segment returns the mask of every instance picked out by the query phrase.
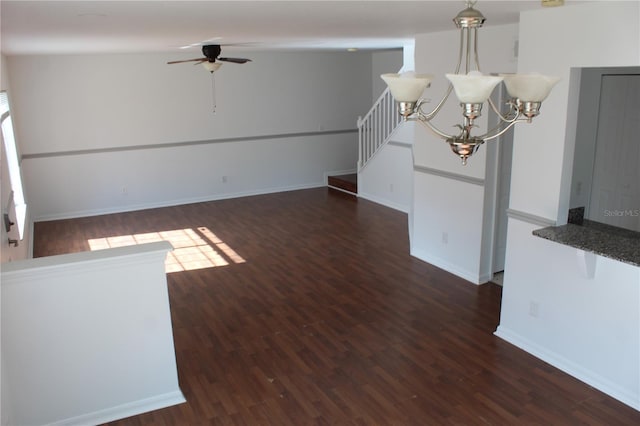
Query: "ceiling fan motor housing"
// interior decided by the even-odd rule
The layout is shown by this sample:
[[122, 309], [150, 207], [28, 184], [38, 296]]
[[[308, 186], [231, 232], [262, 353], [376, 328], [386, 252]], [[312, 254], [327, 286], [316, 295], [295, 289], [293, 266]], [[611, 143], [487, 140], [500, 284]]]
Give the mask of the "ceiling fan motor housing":
[[203, 46], [202, 47], [202, 51], [205, 57], [211, 62], [215, 62], [216, 58], [220, 55], [221, 51], [221, 49], [220, 45], [205, 45]]

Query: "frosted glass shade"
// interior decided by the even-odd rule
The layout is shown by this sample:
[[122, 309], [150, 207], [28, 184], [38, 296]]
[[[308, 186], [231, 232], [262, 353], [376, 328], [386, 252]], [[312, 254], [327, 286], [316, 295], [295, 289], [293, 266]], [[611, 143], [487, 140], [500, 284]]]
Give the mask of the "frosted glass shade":
[[433, 78], [433, 75], [416, 74], [412, 73], [405, 74], [384, 74], [380, 76], [388, 86], [394, 99], [399, 102], [416, 102], [421, 96], [424, 91], [430, 84]]
[[462, 103], [483, 103], [488, 99], [496, 85], [502, 81], [504, 77], [482, 75], [480, 72], [471, 72], [468, 74], [446, 74], [447, 79], [453, 84], [454, 90], [458, 99]]
[[532, 73], [530, 74], [507, 74], [503, 75], [506, 87], [508, 92], [511, 97], [519, 99], [524, 102], [541, 102], [546, 99], [554, 85], [561, 80], [559, 77], [546, 76], [539, 74]]
[[213, 72], [218, 70], [222, 65], [222, 64], [218, 62], [213, 62], [206, 61], [202, 62], [203, 67], [209, 71], [209, 72], [213, 73]]

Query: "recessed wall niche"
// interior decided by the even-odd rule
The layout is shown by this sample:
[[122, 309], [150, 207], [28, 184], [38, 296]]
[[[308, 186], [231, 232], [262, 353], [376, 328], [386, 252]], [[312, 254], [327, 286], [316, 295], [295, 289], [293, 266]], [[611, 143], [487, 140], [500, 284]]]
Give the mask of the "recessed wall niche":
[[640, 143], [638, 139], [640, 131], [640, 76], [640, 67], [608, 67], [572, 69], [571, 78], [579, 80], [579, 94], [575, 135], [575, 147], [570, 200], [570, 209], [584, 208], [584, 218], [589, 220], [635, 231], [640, 231]]

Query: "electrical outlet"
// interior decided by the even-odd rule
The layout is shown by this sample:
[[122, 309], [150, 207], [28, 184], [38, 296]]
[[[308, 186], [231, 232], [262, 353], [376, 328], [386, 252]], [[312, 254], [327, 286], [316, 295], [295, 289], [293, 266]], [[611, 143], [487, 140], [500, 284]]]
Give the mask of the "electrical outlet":
[[222, 183], [228, 183], [228, 176], [224, 175], [223, 177], [222, 175]]
[[124, 196], [128, 195], [128, 188], [127, 186], [123, 186], [122, 189], [122, 195]]
[[447, 232], [443, 232], [442, 235], [442, 243], [444, 244], [448, 244], [448, 234]]
[[390, 183], [389, 186], [389, 192], [393, 193], [392, 192], [394, 191], [394, 187], [393, 183]]

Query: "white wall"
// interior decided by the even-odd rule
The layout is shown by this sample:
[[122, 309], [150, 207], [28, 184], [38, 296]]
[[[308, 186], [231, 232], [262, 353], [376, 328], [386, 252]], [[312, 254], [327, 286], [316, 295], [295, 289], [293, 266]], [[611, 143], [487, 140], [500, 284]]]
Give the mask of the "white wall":
[[[483, 230], [484, 217], [490, 209], [485, 200], [485, 190], [486, 168], [488, 163], [493, 164], [487, 156], [487, 147], [482, 147], [469, 160], [467, 166], [462, 166], [459, 158], [453, 154], [446, 143], [421, 126], [416, 126], [414, 149], [415, 166], [412, 223], [411, 254], [475, 283], [486, 282], [491, 276], [490, 263], [480, 261], [488, 255], [482, 251], [491, 246], [484, 242], [493, 236]], [[415, 55], [416, 72], [435, 74], [437, 78], [423, 96], [432, 100], [430, 105], [434, 106], [445, 93], [448, 83], [443, 74], [453, 71], [456, 64], [459, 41], [459, 31], [449, 31], [416, 36]], [[480, 64], [484, 72], [514, 72], [516, 66], [513, 48], [514, 42], [517, 38], [517, 24], [482, 28], [479, 33]], [[453, 93], [446, 105], [433, 121], [440, 130], [453, 133], [457, 130], [451, 126], [462, 121], [462, 113]], [[478, 122], [480, 132], [486, 129], [488, 113], [486, 111]]]
[[[514, 171], [512, 182], [511, 208], [551, 219], [564, 220], [569, 201], [571, 170], [574, 145], [574, 140], [565, 140], [570, 72], [571, 67], [616, 66], [638, 66], [640, 54], [640, 34], [637, 2], [613, 1], [602, 1], [542, 10], [522, 14], [520, 28], [520, 54], [518, 64], [518, 71], [534, 69], [542, 73], [558, 76], [562, 79], [542, 106], [541, 115], [535, 119], [537, 125], [516, 127], [514, 150]], [[540, 31], [541, 21], [545, 21], [544, 31]], [[538, 173], [544, 163], [545, 174]], [[536, 185], [532, 184], [531, 176], [536, 176]], [[597, 24], [597, 30], [588, 26]]]
[[3, 265], [2, 278], [2, 305], [3, 395], [8, 393], [9, 417], [6, 424], [16, 425], [71, 424], [98, 424], [184, 402], [184, 397], [179, 389], [164, 261], [171, 246], [167, 241], [142, 245], [25, 260]]
[[[358, 171], [358, 196], [403, 212], [408, 212], [410, 208], [413, 190], [413, 155], [412, 151], [413, 137], [413, 123], [401, 123], [389, 137], [389, 141], [378, 149], [373, 157], [367, 159], [365, 166]], [[404, 49], [375, 52], [372, 55], [372, 107], [386, 88], [386, 85], [380, 77], [381, 74], [398, 72], [402, 68], [405, 55]]]
[[413, 194], [413, 156], [412, 147], [413, 141], [414, 123], [401, 123], [394, 133], [390, 137], [390, 141], [386, 144], [370, 159], [359, 173], [358, 178], [358, 192], [361, 197], [403, 212], [409, 212], [411, 207]]
[[371, 74], [372, 84], [372, 95], [371, 104], [374, 103], [386, 88], [386, 85], [380, 77], [381, 74], [388, 73], [397, 73], [403, 66], [403, 49], [398, 49], [396, 50], [389, 50], [374, 52], [372, 54], [372, 70]]
[[348, 133], [340, 135], [322, 135], [252, 141], [240, 141], [145, 150], [124, 151], [32, 159], [24, 162], [27, 186], [30, 190], [32, 202], [41, 219], [75, 217], [169, 205], [320, 186], [324, 184], [324, 175], [326, 171], [354, 169], [357, 156], [356, 147], [351, 141], [358, 134]]
[[496, 333], [500, 337], [604, 392], [635, 408], [640, 408], [640, 268], [603, 257], [585, 253], [580, 250], [531, 236], [532, 231], [542, 226], [511, 218], [509, 224], [507, 262], [505, 271], [500, 324]]
[[[521, 16], [519, 70], [535, 69], [543, 73], [563, 77], [561, 81], [544, 104], [535, 125], [517, 127], [515, 132], [510, 207], [519, 217], [512, 216], [509, 222], [506, 265], [500, 324], [496, 334], [635, 408], [640, 409], [638, 338], [640, 301], [638, 290], [640, 283], [639, 268], [591, 255], [590, 261], [595, 263], [595, 273], [590, 279], [576, 263], [577, 250], [533, 237], [531, 231], [542, 226], [522, 218], [528, 215], [560, 223], [566, 222], [576, 131], [567, 125], [568, 106], [575, 103], [570, 97], [570, 72], [573, 67], [637, 66], [640, 62], [640, 5], [636, 2], [615, 2], [605, 1], [525, 12]], [[538, 315], [530, 315], [532, 303], [537, 307]]]
[[[202, 67], [189, 64], [166, 65], [167, 60], [186, 58], [193, 55], [159, 54], [59, 56], [17, 56], [8, 58], [15, 113], [32, 213], [35, 220], [84, 215], [240, 195], [322, 185], [326, 171], [353, 169], [357, 161], [357, 134], [345, 132], [355, 129], [357, 117], [364, 114], [370, 106], [371, 88], [371, 58], [369, 53], [288, 53], [242, 52], [255, 61], [244, 65], [226, 64], [216, 73], [217, 112], [213, 115], [211, 77]], [[236, 140], [221, 143], [190, 144], [231, 138]], [[228, 183], [222, 186], [222, 176], [228, 176]]]

